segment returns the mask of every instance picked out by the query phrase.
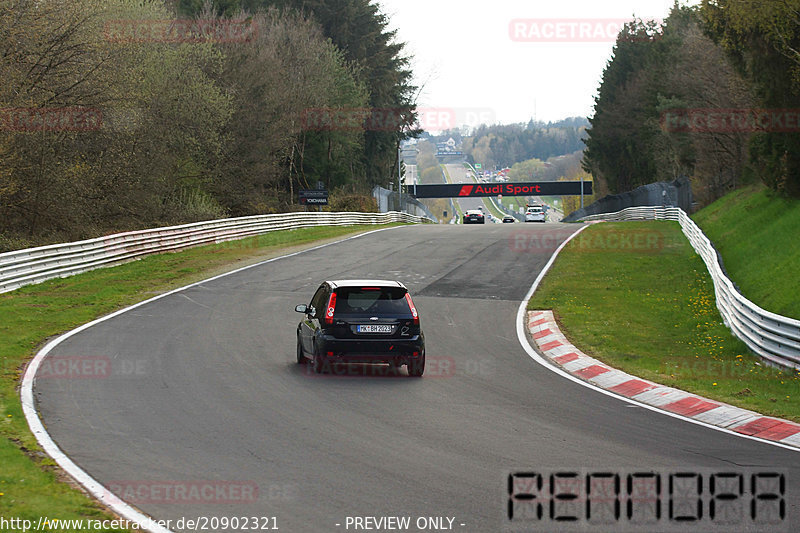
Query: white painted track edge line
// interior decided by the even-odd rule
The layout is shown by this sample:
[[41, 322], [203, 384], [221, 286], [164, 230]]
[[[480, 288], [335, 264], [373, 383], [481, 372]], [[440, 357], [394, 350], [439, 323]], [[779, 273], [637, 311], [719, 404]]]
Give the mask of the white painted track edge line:
[[553, 264], [557, 256], [568, 243], [589, 225], [583, 225], [560, 244], [544, 267], [523, 299], [518, 309], [516, 320], [517, 337], [521, 346], [531, 358], [542, 366], [555, 373], [578, 384], [619, 400], [658, 413], [738, 437], [782, 448], [796, 452], [800, 452], [800, 448], [776, 441], [772, 441], [740, 433], [721, 427], [652, 406], [612, 392], [581, 379], [563, 370], [541, 356], [533, 347], [528, 339], [525, 329], [527, 325], [526, 315], [528, 302]]
[[186, 285], [142, 301], [91, 321], [61, 335], [47, 343], [34, 357], [27, 366], [22, 382], [20, 395], [24, 415], [31, 431], [44, 451], [67, 473], [95, 498], [123, 518], [141, 525], [143, 530], [153, 533], [172, 533], [170, 530], [158, 525], [154, 519], [121, 500], [70, 459], [58, 446], [49, 434], [38, 414], [33, 393], [36, 372], [44, 359], [55, 347], [72, 336], [92, 326], [144, 305], [189, 288], [271, 262], [291, 257], [379, 232], [402, 228], [407, 226], [394, 226], [387, 228], [381, 228], [364, 232], [331, 242], [265, 260]]

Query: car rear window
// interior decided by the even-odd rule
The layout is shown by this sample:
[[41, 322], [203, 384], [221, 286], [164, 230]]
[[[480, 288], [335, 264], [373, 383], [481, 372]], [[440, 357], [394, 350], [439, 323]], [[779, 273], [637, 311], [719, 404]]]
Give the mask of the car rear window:
[[398, 287], [341, 287], [336, 290], [337, 297], [335, 311], [335, 316], [339, 317], [354, 316], [399, 316], [412, 315], [405, 297], [406, 289]]

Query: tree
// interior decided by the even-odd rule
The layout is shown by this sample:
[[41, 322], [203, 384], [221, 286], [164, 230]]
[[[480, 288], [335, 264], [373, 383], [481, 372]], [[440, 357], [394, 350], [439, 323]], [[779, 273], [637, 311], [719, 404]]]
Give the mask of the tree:
[[583, 117], [575, 117], [548, 124], [530, 122], [526, 125], [522, 124], [479, 126], [470, 137], [466, 137], [463, 142], [463, 152], [474, 162], [480, 162], [490, 168], [496, 166], [506, 167], [533, 158], [544, 160], [548, 158], [573, 152], [584, 148], [581, 138], [588, 122]]
[[509, 179], [512, 181], [537, 181], [541, 179], [545, 166], [543, 161], [534, 158], [514, 164], [510, 169], [509, 174]]
[[722, 128], [675, 127], [675, 117], [712, 115], [717, 110], [750, 108], [754, 102], [749, 85], [735, 70], [721, 48], [704, 35], [700, 28], [702, 22], [697, 8], [675, 5], [662, 26], [635, 21], [621, 31], [613, 56], [604, 73], [587, 138], [584, 166], [600, 183], [607, 182], [611, 192], [619, 193], [653, 181], [671, 181], [682, 175], [690, 176], [698, 201], [706, 203], [724, 194], [741, 182], [747, 174], [749, 162], [746, 147], [750, 133]]
[[234, 43], [224, 47], [226, 55], [225, 68], [218, 80], [234, 98], [235, 113], [226, 130], [230, 138], [217, 185], [217, 194], [234, 215], [281, 210], [292, 204], [294, 190], [315, 186], [319, 179], [330, 186], [340, 185], [363, 174], [357, 166], [362, 149], [363, 132], [343, 130], [318, 131], [307, 121], [309, 110], [362, 107], [367, 97], [358, 79], [356, 68], [345, 60], [342, 53], [323, 35], [318, 24], [297, 13], [282, 13], [274, 9], [252, 15], [252, 22], [258, 29], [253, 40], [245, 45]]
[[[796, 109], [800, 103], [800, 11], [800, 0], [768, 0], [756, 2], [751, 0], [704, 0], [701, 9], [708, 35], [726, 50], [739, 70], [754, 86], [759, 104], [780, 114], [789, 109]], [[773, 189], [794, 196], [800, 196], [800, 132], [768, 127], [753, 134], [750, 143], [750, 155], [764, 182]]]
[[54, 0], [50, 2], [4, 2], [0, 7], [0, 69], [5, 83], [0, 91], [0, 108], [29, 115], [66, 116], [93, 114], [94, 122], [59, 123], [46, 127], [6, 127], [2, 134], [0, 174], [5, 183], [0, 188], [0, 231], [48, 241], [82, 237], [113, 229], [140, 227], [208, 214], [183, 211], [182, 200], [191, 199], [192, 209], [205, 205], [218, 214], [213, 201], [202, 201], [202, 187], [211, 178], [210, 167], [223, 142], [219, 131], [229, 115], [228, 98], [215, 85], [210, 76], [220, 65], [220, 55], [212, 43], [138, 42], [108, 34], [115, 21], [134, 20], [144, 23], [170, 18], [160, 1], [111, 0], [102, 4], [88, 0]]
[[591, 126], [587, 131], [584, 167], [586, 171], [605, 180], [613, 192], [621, 192], [653, 180], [656, 170], [647, 148], [655, 132], [648, 125], [647, 118], [656, 116], [657, 91], [655, 87], [664, 65], [657, 58], [663, 50], [657, 44], [662, 33], [654, 22], [645, 22], [637, 19], [625, 25], [618, 36], [611, 60], [606, 67], [595, 103], [595, 114], [590, 120]]
[[[310, 16], [321, 25], [323, 33], [342, 52], [347, 63], [353, 65], [358, 81], [365, 87], [368, 95], [366, 106], [380, 113], [389, 113], [401, 118], [395, 126], [367, 129], [364, 133], [364, 144], [358, 167], [363, 167], [365, 187], [389, 181], [397, 174], [397, 151], [400, 141], [420, 133], [411, 126], [416, 121], [414, 98], [416, 87], [412, 86], [409, 58], [403, 55], [404, 44], [397, 42], [395, 32], [388, 30], [388, 18], [372, 0], [228, 0], [219, 12], [230, 15], [240, 9], [251, 13], [271, 7], [276, 7], [282, 10], [290, 9], [305, 16]], [[196, 14], [200, 9], [199, 0], [181, 0], [180, 6], [185, 14]]]

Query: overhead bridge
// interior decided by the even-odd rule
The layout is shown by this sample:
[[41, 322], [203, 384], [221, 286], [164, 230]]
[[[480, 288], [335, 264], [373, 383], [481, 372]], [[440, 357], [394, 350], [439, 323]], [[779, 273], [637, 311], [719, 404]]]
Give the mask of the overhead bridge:
[[418, 198], [484, 197], [497, 196], [528, 196], [532, 195], [545, 196], [592, 195], [592, 181], [563, 181], [561, 182], [521, 182], [454, 184], [443, 184], [411, 185], [405, 187], [405, 192]]

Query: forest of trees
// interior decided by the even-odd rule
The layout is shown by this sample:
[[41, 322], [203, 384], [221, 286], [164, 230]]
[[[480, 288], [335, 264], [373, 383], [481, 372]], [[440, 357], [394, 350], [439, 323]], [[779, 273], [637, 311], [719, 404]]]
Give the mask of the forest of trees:
[[[9, 0], [0, 6], [0, 251], [34, 244], [83, 238], [126, 229], [294, 209], [298, 188], [314, 188], [319, 180], [333, 191], [334, 208], [365, 207], [363, 200], [375, 184], [387, 182], [396, 172], [396, 145], [411, 133], [414, 88], [403, 46], [387, 28], [387, 20], [372, 0], [222, 0], [213, 5], [195, 0], [53, 0], [34, 2]], [[308, 127], [308, 110], [388, 108], [404, 121], [371, 128]]]
[[[663, 24], [638, 20], [627, 25], [619, 36], [600, 85], [586, 144], [584, 168], [613, 193], [629, 190], [643, 184], [685, 175], [691, 178], [696, 199], [704, 205], [741, 184], [760, 180], [781, 194], [800, 195], [800, 131], [791, 115], [797, 115], [800, 95], [800, 0], [704, 0], [700, 6], [674, 6]], [[769, 116], [778, 115], [776, 123], [758, 122], [762, 112]], [[794, 121], [795, 128], [780, 127], [782, 120]]]
[[486, 169], [511, 167], [513, 164], [531, 159], [546, 160], [551, 157], [568, 154], [584, 148], [582, 140], [585, 135], [585, 130], [589, 123], [584, 117], [574, 117], [551, 123], [545, 123], [530, 121], [526, 124], [494, 125], [481, 125], [468, 137], [464, 137], [463, 150], [471, 163], [481, 163]]
[[[222, 217], [291, 210], [297, 206], [297, 190], [323, 183], [332, 193], [332, 209], [371, 209], [367, 194], [375, 184], [387, 185], [397, 173], [397, 143], [414, 134], [414, 97], [409, 60], [374, 0], [158, 0], [6, 0], [0, 8], [0, 251], [42, 243], [72, 240], [123, 230]], [[705, 204], [742, 183], [760, 180], [782, 194], [800, 196], [800, 0], [705, 0], [698, 6], [674, 6], [664, 23], [635, 20], [622, 29], [604, 73], [591, 119], [575, 118], [558, 122], [481, 126], [461, 140], [468, 159], [490, 168], [573, 153], [585, 147], [583, 169], [593, 175], [596, 191], [620, 192], [650, 182], [689, 175], [698, 201]], [[333, 127], [309, 122], [309, 117], [334, 110], [378, 110], [369, 127]], [[737, 127], [693, 127], [693, 119], [716, 113]], [[764, 127], [740, 127], [761, 109], [775, 120]]]

